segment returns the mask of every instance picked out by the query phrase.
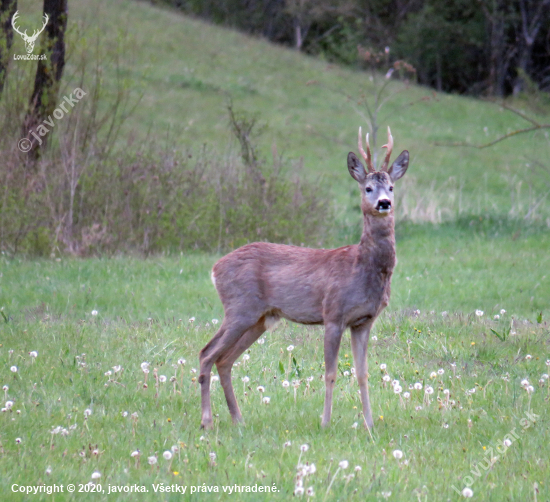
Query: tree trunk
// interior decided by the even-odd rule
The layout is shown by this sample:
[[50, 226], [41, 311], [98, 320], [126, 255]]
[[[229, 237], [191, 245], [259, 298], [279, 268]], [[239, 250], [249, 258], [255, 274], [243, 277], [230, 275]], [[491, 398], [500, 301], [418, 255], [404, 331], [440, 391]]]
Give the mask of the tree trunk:
[[13, 30], [11, 20], [17, 9], [17, 0], [0, 0], [0, 22], [1, 28], [0, 35], [0, 98], [4, 87], [7, 76], [8, 66], [11, 48], [13, 41]]
[[[46, 38], [42, 45], [46, 60], [39, 60], [36, 73], [34, 89], [27, 114], [23, 126], [23, 132], [25, 136], [53, 112], [56, 107], [61, 79], [65, 63], [65, 44], [64, 37], [67, 25], [68, 15], [68, 0], [44, 0], [44, 13], [50, 17], [45, 30]], [[34, 158], [39, 158], [38, 145], [34, 139], [33, 145], [29, 153]]]

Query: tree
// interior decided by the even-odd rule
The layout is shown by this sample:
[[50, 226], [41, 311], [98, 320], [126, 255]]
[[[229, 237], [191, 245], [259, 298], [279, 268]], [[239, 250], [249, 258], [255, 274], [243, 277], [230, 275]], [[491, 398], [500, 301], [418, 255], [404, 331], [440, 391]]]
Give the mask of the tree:
[[[45, 41], [41, 44], [47, 59], [38, 61], [34, 87], [28, 111], [23, 126], [23, 133], [26, 137], [29, 130], [33, 129], [45, 118], [52, 114], [56, 106], [59, 92], [60, 82], [65, 64], [65, 34], [68, 17], [68, 0], [44, 0], [44, 14], [48, 15], [49, 20], [45, 32]], [[38, 144], [34, 142], [30, 151], [34, 158], [38, 157]]]
[[7, 76], [9, 56], [13, 40], [13, 30], [11, 20], [17, 9], [17, 0], [0, 0], [0, 81], [0, 96], [1, 96]]

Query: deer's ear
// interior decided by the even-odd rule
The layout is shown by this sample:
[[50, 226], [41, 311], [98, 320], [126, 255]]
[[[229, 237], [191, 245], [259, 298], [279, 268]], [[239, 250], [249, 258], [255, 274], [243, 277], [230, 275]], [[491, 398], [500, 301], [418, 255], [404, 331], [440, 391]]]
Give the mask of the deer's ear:
[[362, 183], [366, 180], [367, 174], [363, 165], [362, 164], [353, 152], [349, 152], [347, 161], [350, 174], [357, 182]]
[[409, 152], [406, 150], [404, 150], [393, 163], [389, 169], [388, 172], [392, 181], [394, 182], [402, 177], [405, 173], [408, 167], [409, 161]]

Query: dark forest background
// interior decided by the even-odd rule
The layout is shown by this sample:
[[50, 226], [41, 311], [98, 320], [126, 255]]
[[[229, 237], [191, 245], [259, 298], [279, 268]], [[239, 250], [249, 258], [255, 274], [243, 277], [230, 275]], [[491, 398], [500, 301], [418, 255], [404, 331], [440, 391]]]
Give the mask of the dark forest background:
[[366, 51], [380, 52], [389, 47], [392, 61], [403, 59], [415, 67], [418, 82], [441, 91], [490, 96], [504, 96], [521, 92], [534, 85], [544, 91], [550, 90], [550, 0], [243, 0], [151, 0], [156, 4], [169, 4], [185, 12], [218, 24], [229, 26], [314, 55], [325, 57], [328, 61], [361, 66], [367, 64], [361, 56]]

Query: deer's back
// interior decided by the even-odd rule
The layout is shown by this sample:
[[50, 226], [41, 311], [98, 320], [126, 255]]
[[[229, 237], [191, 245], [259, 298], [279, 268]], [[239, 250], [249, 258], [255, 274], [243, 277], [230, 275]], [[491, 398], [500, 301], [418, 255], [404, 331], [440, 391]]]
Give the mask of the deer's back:
[[[227, 313], [249, 311], [268, 313], [305, 324], [323, 324], [324, 314], [328, 308], [336, 316], [346, 316], [346, 312], [357, 318], [378, 313], [377, 297], [383, 295], [372, 291], [380, 288], [370, 279], [357, 272], [357, 246], [347, 246], [333, 250], [315, 249], [268, 243], [254, 243], [242, 247], [221, 258], [213, 267], [213, 279]], [[354, 319], [344, 319], [346, 324], [352, 323]]]

